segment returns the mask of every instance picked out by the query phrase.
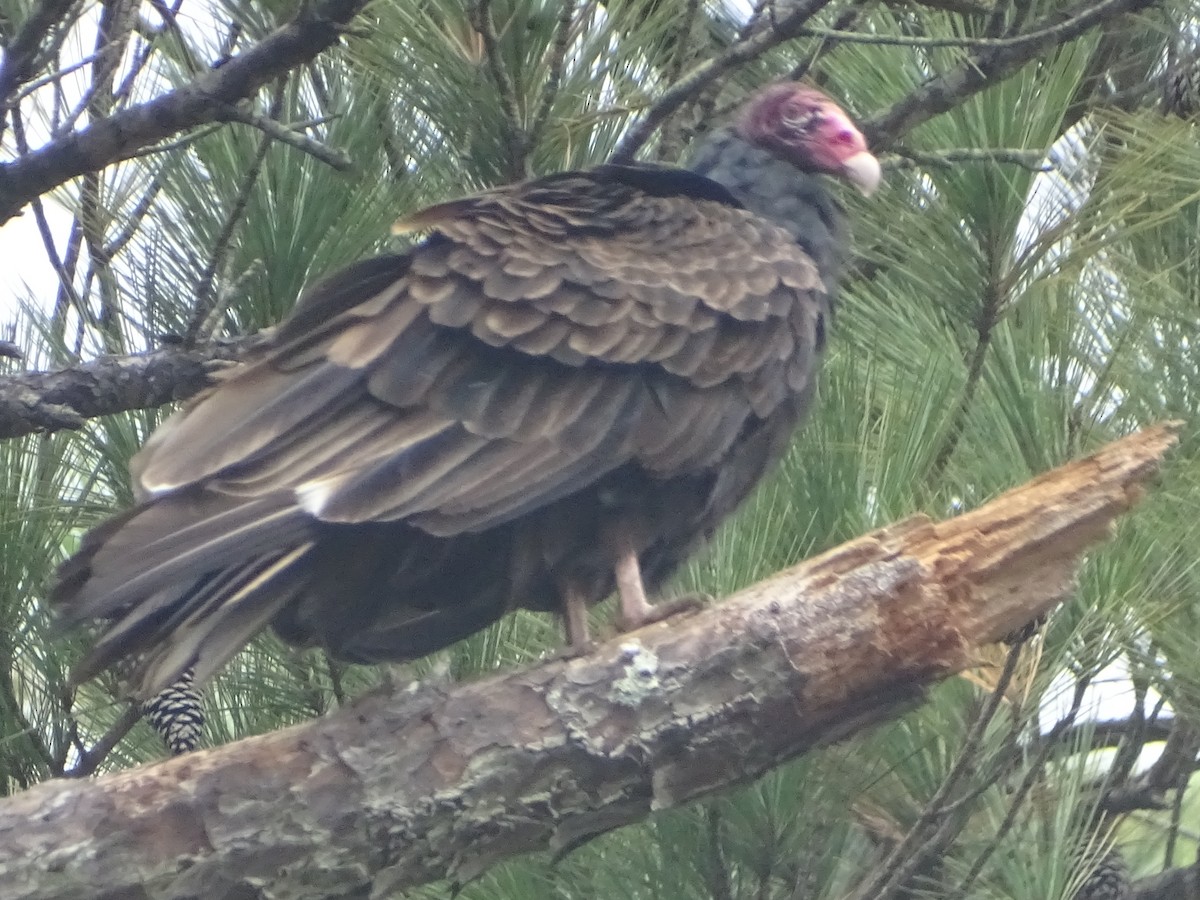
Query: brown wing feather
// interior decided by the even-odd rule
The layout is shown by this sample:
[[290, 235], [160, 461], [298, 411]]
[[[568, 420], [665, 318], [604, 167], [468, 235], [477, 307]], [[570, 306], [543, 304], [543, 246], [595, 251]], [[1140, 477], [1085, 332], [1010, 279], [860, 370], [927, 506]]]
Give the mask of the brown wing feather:
[[[793, 309], [800, 302], [819, 314], [821, 283], [812, 263], [783, 230], [725, 203], [659, 195], [590, 175], [573, 173], [444, 205], [428, 214], [438, 234], [390, 268], [376, 264], [364, 283], [372, 292], [351, 303], [352, 290], [338, 278], [317, 289], [296, 314], [308, 327], [283, 326], [270, 353], [156, 435], [138, 463], [142, 485], [152, 495], [205, 480], [211, 489], [245, 496], [294, 490], [306, 508], [322, 519], [347, 522], [404, 519], [436, 529], [482, 529], [593, 481], [624, 461], [640, 460], [654, 471], [707, 465], [733, 440], [746, 416], [767, 414], [780, 392], [764, 392], [758, 382], [779, 384], [778, 366], [811, 352], [811, 322], [798, 334]], [[664, 386], [677, 383], [704, 398], [703, 416], [680, 400], [663, 409]], [[536, 471], [521, 462], [538, 459]]]

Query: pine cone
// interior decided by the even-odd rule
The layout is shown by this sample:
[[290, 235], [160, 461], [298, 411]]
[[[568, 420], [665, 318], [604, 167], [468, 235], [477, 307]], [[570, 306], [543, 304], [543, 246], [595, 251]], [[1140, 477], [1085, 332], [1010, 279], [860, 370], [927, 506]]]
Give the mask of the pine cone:
[[1097, 864], [1088, 879], [1075, 894], [1074, 900], [1128, 900], [1132, 895], [1130, 874], [1126, 863], [1120, 851], [1113, 847]]
[[152, 699], [143, 704], [142, 713], [159, 734], [172, 754], [177, 755], [192, 751], [198, 747], [203, 734], [205, 719], [202, 707], [202, 697], [193, 684], [193, 670], [189, 668], [173, 683]]
[[1187, 119], [1193, 118], [1200, 114], [1200, 57], [1180, 59], [1166, 71], [1163, 81], [1163, 104], [1165, 112]]

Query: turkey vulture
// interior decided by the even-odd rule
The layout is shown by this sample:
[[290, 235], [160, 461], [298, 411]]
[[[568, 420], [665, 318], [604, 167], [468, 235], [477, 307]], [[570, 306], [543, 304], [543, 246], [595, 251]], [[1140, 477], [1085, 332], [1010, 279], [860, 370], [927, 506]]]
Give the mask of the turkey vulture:
[[570, 643], [586, 643], [586, 606], [618, 591], [622, 628], [661, 618], [665, 608], [648, 606], [642, 583], [660, 584], [737, 506], [781, 454], [811, 399], [838, 273], [844, 215], [822, 176], [844, 177], [868, 194], [879, 182], [880, 168], [844, 111], [811, 87], [786, 82], [765, 88], [748, 100], [734, 124], [709, 136], [687, 170], [641, 164], [556, 174], [430, 207], [403, 223], [432, 234], [408, 253], [362, 260], [310, 289], [262, 348], [158, 429], [132, 463], [140, 503], [92, 531], [60, 570], [54, 597], [69, 624], [95, 619], [106, 624], [77, 681], [129, 657], [137, 695], [152, 695], [192, 665], [200, 682], [268, 624], [294, 645], [321, 645], [338, 658], [358, 662], [410, 660], [455, 642], [519, 607], [563, 613]]

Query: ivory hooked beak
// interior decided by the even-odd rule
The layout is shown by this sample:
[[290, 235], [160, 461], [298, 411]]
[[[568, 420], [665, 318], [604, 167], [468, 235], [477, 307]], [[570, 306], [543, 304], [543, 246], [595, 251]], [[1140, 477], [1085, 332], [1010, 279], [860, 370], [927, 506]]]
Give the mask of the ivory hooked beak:
[[878, 187], [881, 181], [881, 167], [876, 157], [866, 150], [854, 154], [843, 161], [843, 172], [846, 178], [865, 196], [870, 196]]

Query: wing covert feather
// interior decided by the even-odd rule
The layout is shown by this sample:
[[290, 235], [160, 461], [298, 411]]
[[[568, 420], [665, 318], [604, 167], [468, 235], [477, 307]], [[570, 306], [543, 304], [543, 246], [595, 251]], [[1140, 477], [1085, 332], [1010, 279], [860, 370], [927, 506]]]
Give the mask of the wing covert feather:
[[735, 206], [719, 186], [687, 196], [647, 187], [649, 175], [606, 169], [551, 177], [432, 208], [412, 219], [437, 231], [408, 254], [363, 263], [313, 288], [262, 355], [182, 413], [147, 445], [137, 464], [142, 487], [151, 494], [202, 482], [211, 490], [250, 498], [292, 492], [300, 506], [322, 520], [351, 522], [404, 520], [438, 535], [487, 528], [585, 486], [625, 462], [639, 460], [649, 471], [693, 470], [721, 458], [752, 416], [762, 417], [783, 399], [781, 383], [806, 386], [815, 360], [814, 333], [828, 305], [816, 266], [785, 231]]

